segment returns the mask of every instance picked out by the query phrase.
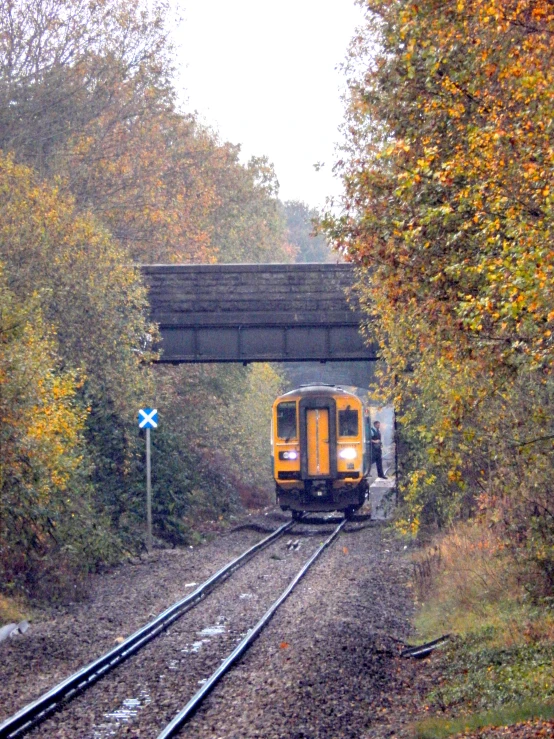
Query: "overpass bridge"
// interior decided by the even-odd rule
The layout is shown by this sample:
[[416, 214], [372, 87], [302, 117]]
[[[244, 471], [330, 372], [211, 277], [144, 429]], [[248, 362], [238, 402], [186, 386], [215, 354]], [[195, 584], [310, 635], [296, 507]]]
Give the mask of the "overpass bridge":
[[159, 324], [162, 340], [160, 361], [167, 363], [230, 362], [352, 362], [378, 359], [377, 348], [366, 344], [359, 331], [362, 316], [353, 287], [355, 280], [354, 266], [350, 264], [238, 264], [188, 265], [143, 265], [141, 270], [149, 291], [152, 320]]

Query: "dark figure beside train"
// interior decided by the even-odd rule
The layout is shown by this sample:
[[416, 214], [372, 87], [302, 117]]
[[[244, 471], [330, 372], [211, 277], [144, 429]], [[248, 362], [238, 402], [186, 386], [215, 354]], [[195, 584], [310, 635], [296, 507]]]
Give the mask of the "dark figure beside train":
[[274, 401], [272, 420], [272, 452], [277, 501], [283, 510], [291, 510], [295, 519], [305, 512], [343, 511], [348, 518], [362, 506], [368, 495], [369, 442], [363, 404], [357, 396], [337, 386], [313, 384], [291, 391]]

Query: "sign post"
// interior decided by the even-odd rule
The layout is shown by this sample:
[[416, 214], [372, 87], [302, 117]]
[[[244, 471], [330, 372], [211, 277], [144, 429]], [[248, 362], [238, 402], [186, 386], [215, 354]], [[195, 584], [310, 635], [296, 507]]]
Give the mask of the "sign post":
[[157, 409], [145, 408], [147, 409], [140, 409], [138, 415], [139, 429], [146, 429], [146, 479], [147, 537], [147, 550], [149, 554], [152, 550], [152, 501], [151, 478], [151, 456], [150, 433], [150, 428], [157, 428], [158, 422]]

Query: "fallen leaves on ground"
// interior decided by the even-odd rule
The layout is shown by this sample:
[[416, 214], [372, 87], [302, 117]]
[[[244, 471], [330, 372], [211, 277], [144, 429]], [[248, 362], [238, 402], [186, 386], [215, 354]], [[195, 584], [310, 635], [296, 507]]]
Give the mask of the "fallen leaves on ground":
[[456, 739], [533, 739], [545, 737], [549, 738], [554, 737], [554, 721], [530, 720], [509, 726], [499, 727], [491, 727], [463, 733], [456, 735]]

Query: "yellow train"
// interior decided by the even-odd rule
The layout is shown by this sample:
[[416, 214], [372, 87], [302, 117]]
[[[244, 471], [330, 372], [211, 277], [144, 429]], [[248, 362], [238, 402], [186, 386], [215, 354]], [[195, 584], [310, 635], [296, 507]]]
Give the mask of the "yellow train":
[[315, 384], [300, 387], [277, 398], [273, 404], [271, 441], [273, 473], [276, 484], [277, 501], [283, 510], [291, 510], [294, 519], [299, 518], [303, 512], [343, 511], [348, 518], [362, 506], [368, 495], [369, 449], [368, 430], [362, 402], [357, 396], [337, 386]]

